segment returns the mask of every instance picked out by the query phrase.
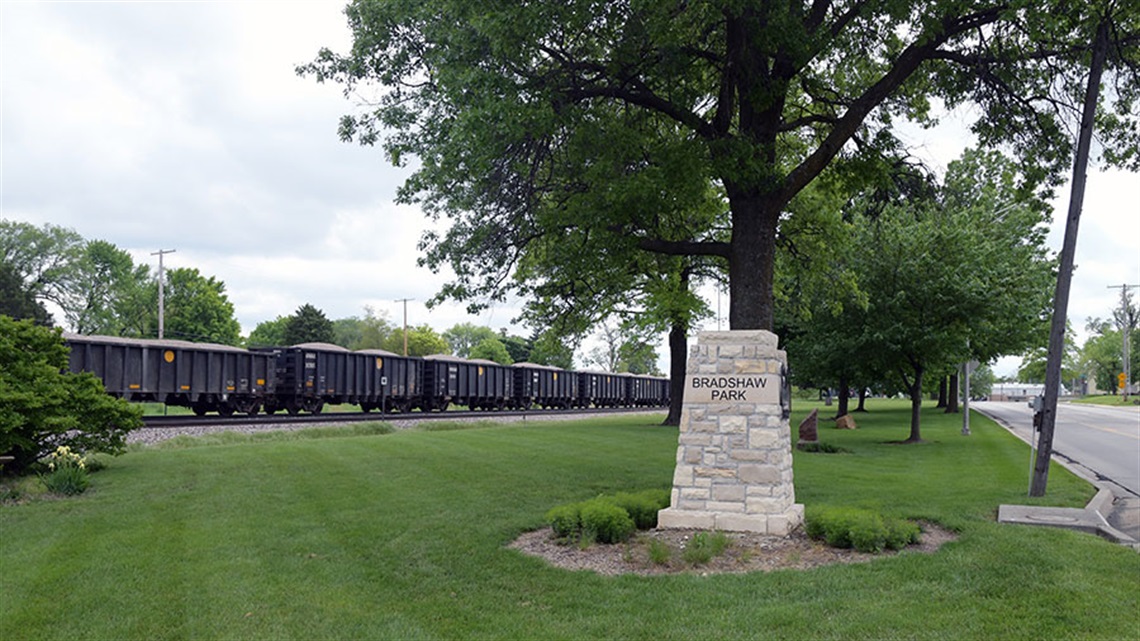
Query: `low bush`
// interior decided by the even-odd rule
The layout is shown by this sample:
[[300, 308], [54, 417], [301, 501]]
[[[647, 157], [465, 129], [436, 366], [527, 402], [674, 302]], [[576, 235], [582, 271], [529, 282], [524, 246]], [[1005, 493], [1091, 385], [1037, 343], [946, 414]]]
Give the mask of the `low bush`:
[[645, 530], [655, 528], [657, 524], [657, 515], [659, 511], [668, 507], [670, 502], [670, 490], [646, 490], [638, 493], [618, 493], [611, 498], [612, 502], [626, 511], [633, 520], [638, 530]]
[[558, 506], [548, 511], [545, 516], [546, 521], [550, 524], [556, 535], [561, 538], [571, 538], [578, 535], [581, 531], [580, 508], [580, 504], [577, 503]]
[[581, 504], [580, 517], [582, 531], [589, 534], [592, 539], [601, 543], [616, 543], [628, 540], [636, 529], [635, 523], [626, 511], [606, 498], [600, 497]]
[[877, 553], [886, 548], [897, 550], [918, 541], [920, 530], [916, 524], [902, 519], [885, 518], [878, 513], [870, 510], [846, 507], [809, 506], [805, 515], [805, 531], [810, 538], [825, 541], [830, 547], [853, 548], [862, 552]]
[[658, 511], [669, 506], [669, 490], [647, 490], [639, 493], [619, 493], [615, 495], [603, 495], [587, 501], [557, 506], [546, 512], [545, 519], [558, 537], [570, 541], [611, 543], [627, 541], [635, 530], [656, 528]]

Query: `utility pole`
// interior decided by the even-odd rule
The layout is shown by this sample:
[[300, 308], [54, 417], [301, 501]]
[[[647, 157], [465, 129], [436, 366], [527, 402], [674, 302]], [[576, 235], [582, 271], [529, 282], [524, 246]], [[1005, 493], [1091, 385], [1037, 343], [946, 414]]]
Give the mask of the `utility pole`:
[[1123, 369], [1124, 379], [1123, 400], [1127, 403], [1131, 383], [1130, 360], [1130, 331], [1133, 320], [1129, 303], [1128, 293], [1129, 287], [1140, 287], [1140, 285], [1132, 285], [1124, 284], [1119, 286], [1108, 286], [1109, 289], [1117, 288], [1121, 289], [1121, 314], [1123, 341]]
[[1098, 23], [1092, 50], [1092, 57], [1074, 161], [1072, 186], [1054, 300], [1042, 407], [1034, 416], [1034, 427], [1040, 426], [1040, 440], [1028, 495], [1039, 497], [1045, 494], [1050, 463], [1059, 389], [1061, 385], [1061, 371], [1067, 310], [1079, 223], [1085, 192], [1087, 167], [1101, 78], [1108, 50], [1108, 19], [1103, 17]]
[[394, 302], [403, 303], [403, 334], [404, 344], [403, 355], [408, 356], [408, 342], [407, 319], [407, 302], [415, 299], [410, 298], [404, 298], [402, 299], [398, 299]]
[[163, 256], [168, 253], [176, 253], [174, 248], [169, 250], [160, 250], [150, 254], [159, 256], [158, 286], [159, 284], [158, 295], [158, 339], [164, 339], [164, 275]]

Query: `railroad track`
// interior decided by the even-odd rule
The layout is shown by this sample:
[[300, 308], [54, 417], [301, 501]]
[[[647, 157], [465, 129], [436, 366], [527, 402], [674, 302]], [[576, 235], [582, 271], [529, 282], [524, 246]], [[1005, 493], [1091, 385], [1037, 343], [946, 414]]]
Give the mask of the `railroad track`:
[[323, 424], [331, 424], [361, 422], [386, 422], [397, 423], [409, 421], [484, 420], [493, 421], [502, 419], [515, 420], [530, 418], [568, 418], [592, 415], [665, 412], [668, 408], [578, 408], [569, 410], [495, 411], [464, 411], [389, 413], [337, 412], [314, 414], [261, 414], [253, 416], [234, 416], [228, 417], [183, 415], [143, 416], [144, 428], [220, 427]]

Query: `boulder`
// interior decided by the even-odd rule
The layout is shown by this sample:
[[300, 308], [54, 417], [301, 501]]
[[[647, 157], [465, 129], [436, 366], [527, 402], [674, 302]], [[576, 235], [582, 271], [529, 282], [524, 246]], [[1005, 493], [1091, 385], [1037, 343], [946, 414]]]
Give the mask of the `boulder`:
[[813, 409], [809, 415], [799, 424], [799, 444], [808, 443], [818, 443], [818, 430], [817, 426], [818, 418], [818, 409]]
[[847, 414], [837, 418], [836, 421], [836, 429], [858, 429], [854, 419], [851, 415]]

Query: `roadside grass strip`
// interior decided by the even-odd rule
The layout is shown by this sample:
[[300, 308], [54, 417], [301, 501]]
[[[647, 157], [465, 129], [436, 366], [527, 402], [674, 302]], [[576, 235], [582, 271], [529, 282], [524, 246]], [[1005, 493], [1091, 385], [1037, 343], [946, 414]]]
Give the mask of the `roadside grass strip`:
[[1055, 465], [1045, 499], [1027, 499], [1028, 447], [977, 414], [969, 437], [960, 436], [961, 417], [931, 407], [922, 412], [924, 445], [893, 445], [908, 435], [909, 408], [904, 402], [871, 401], [856, 430], [833, 430], [823, 417], [834, 408], [797, 401], [792, 428], [814, 407], [820, 408], [820, 440], [849, 450], [841, 455], [794, 452], [797, 503], [872, 507], [886, 515], [933, 521], [960, 532], [959, 538], [932, 555], [902, 553], [865, 563], [769, 573], [608, 577], [562, 570], [503, 546], [523, 531], [541, 527], [548, 508], [608, 493], [670, 487], [678, 432], [658, 425], [662, 417], [627, 416], [570, 422], [535, 422], [450, 431], [353, 432], [314, 438], [216, 439], [139, 449], [107, 462], [83, 495], [0, 506], [0, 639], [586, 639], [883, 639], [1135, 639], [1140, 608], [1140, 554], [1091, 535], [1056, 529], [997, 525], [994, 517], [1001, 502], [1083, 507], [1094, 489]]

